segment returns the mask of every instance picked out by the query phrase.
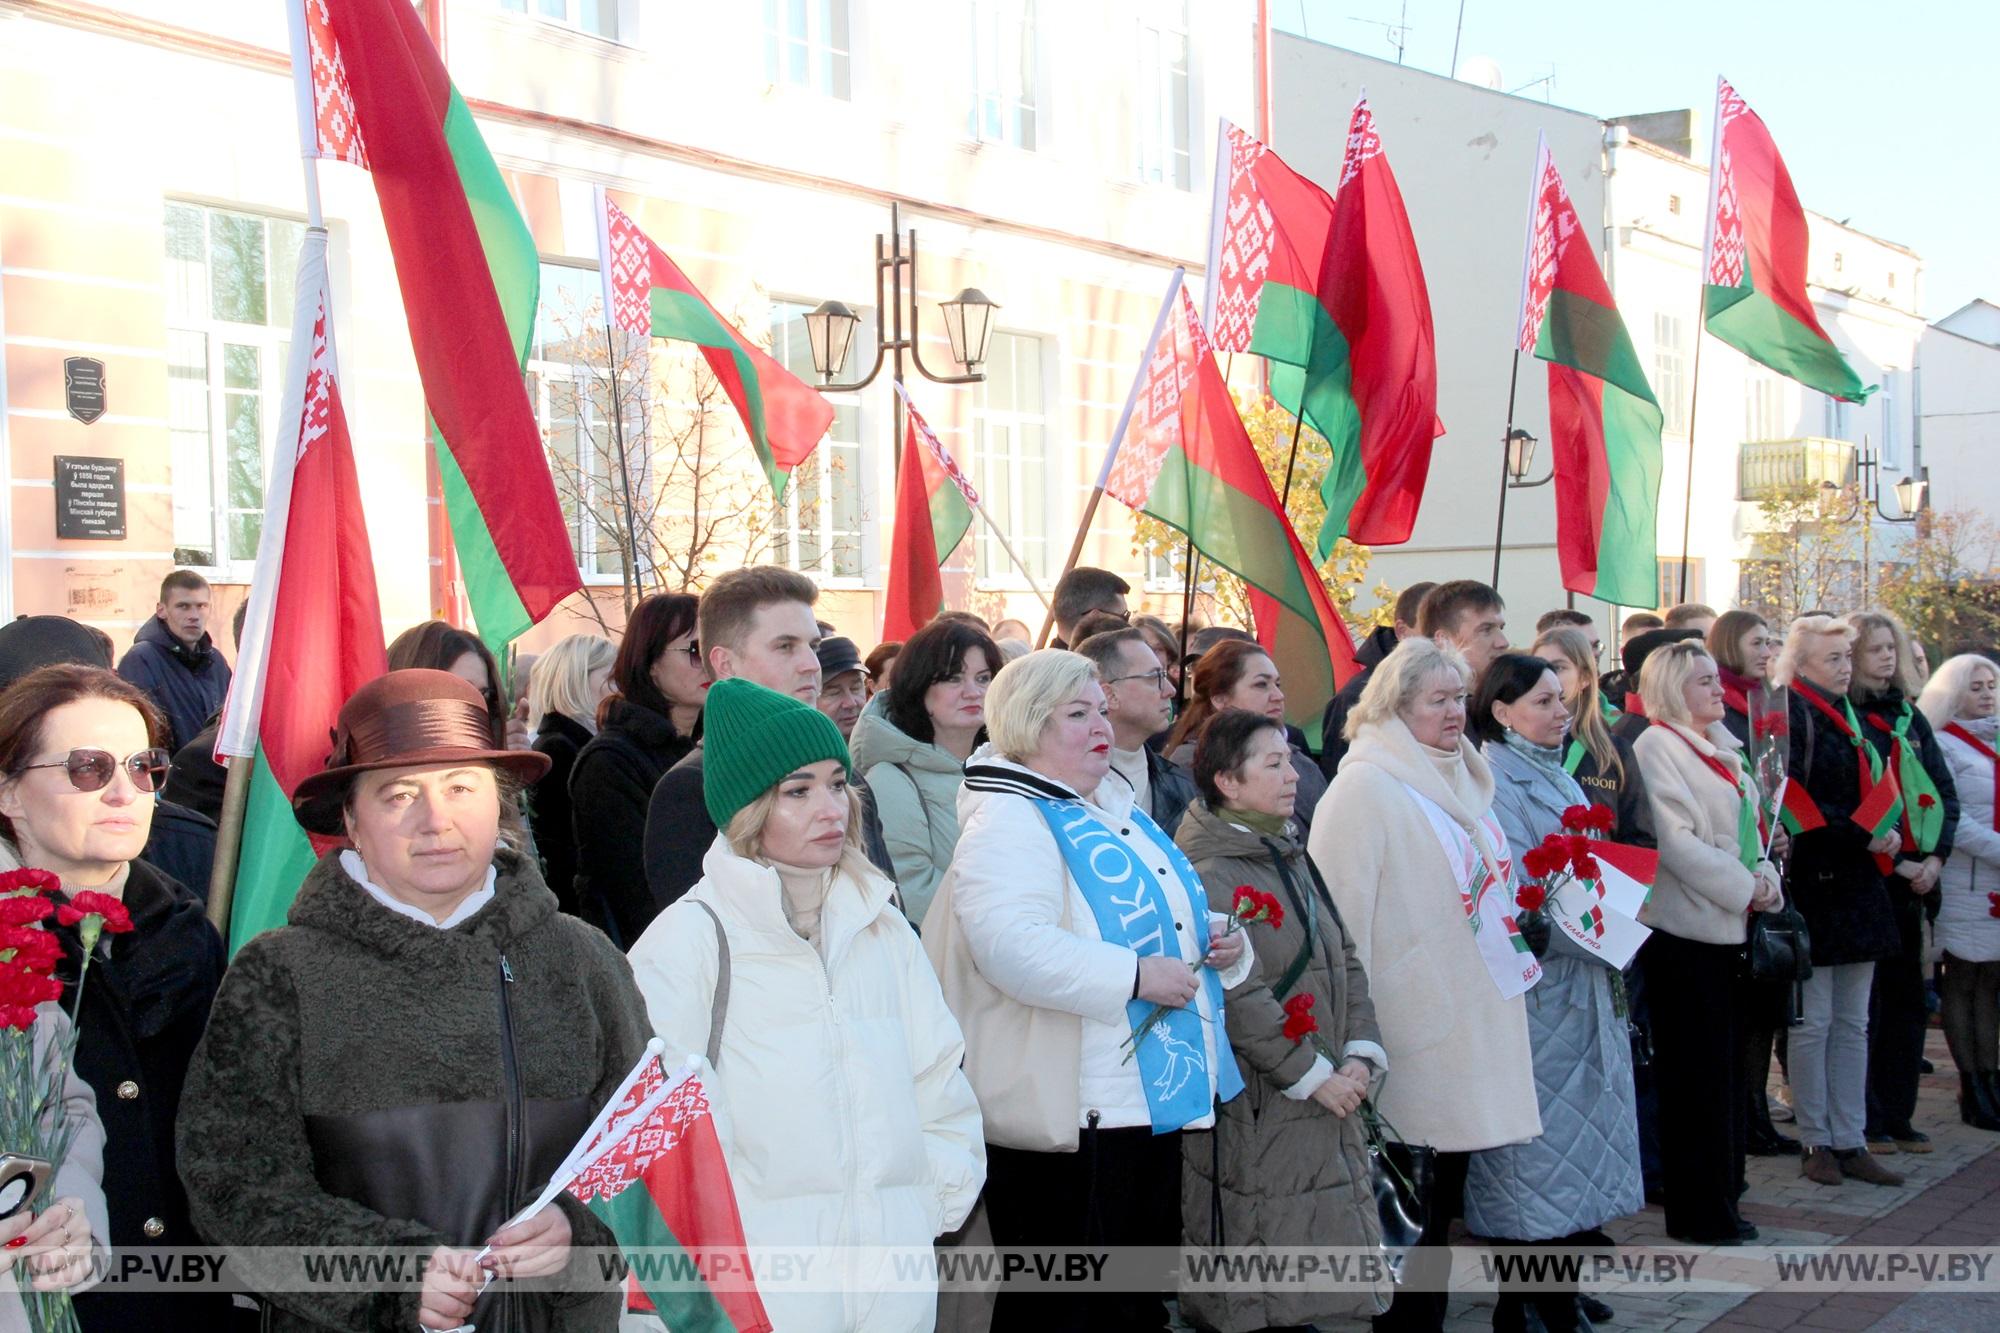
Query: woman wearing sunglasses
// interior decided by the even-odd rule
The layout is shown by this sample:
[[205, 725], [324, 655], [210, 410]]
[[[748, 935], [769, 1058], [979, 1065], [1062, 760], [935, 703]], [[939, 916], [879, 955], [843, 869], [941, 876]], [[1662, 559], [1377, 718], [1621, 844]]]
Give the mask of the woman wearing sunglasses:
[[[199, 1245], [174, 1163], [176, 1125], [182, 1085], [223, 971], [223, 947], [195, 895], [138, 858], [148, 839], [156, 793], [165, 781], [170, 755], [159, 743], [166, 727], [148, 697], [106, 669], [59, 664], [34, 671], [0, 693], [0, 861], [47, 870], [60, 878], [64, 892], [97, 891], [121, 898], [133, 921], [132, 932], [100, 936], [83, 993], [74, 1068], [94, 1090], [105, 1133], [104, 1176], [111, 1246], [118, 1252]], [[229, 1295], [139, 1293], [99, 1289], [77, 1296], [76, 1310], [82, 1329], [213, 1329], [229, 1317]], [[81, 946], [74, 929], [51, 924], [66, 948], [57, 974], [69, 982], [62, 1006], [74, 1012]]]

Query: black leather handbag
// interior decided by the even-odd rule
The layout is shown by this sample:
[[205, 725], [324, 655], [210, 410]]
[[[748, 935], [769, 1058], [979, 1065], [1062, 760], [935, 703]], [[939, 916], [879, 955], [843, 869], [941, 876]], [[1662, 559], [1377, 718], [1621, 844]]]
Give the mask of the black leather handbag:
[[1380, 1227], [1380, 1245], [1385, 1253], [1393, 1281], [1400, 1283], [1409, 1250], [1419, 1244], [1427, 1219], [1426, 1202], [1433, 1194], [1436, 1167], [1436, 1149], [1403, 1142], [1370, 1100], [1364, 1099], [1359, 1107], [1371, 1166], [1372, 1185]]
[[1810, 939], [1806, 922], [1788, 898], [1777, 909], [1754, 913], [1750, 920], [1744, 948], [1745, 965], [1751, 980], [1790, 985], [1788, 1024], [1797, 1025], [1802, 1017], [1802, 983], [1812, 975], [1813, 968], [1810, 959]]

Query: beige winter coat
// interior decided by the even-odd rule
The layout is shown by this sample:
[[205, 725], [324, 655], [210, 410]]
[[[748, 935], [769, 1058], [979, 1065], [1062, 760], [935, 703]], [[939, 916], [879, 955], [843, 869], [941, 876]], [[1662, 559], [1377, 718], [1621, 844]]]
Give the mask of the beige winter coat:
[[1462, 741], [1452, 784], [1400, 719], [1360, 732], [1315, 815], [1307, 846], [1335, 901], [1366, 972], [1391, 1071], [1377, 1103], [1404, 1140], [1456, 1153], [1533, 1139], [1541, 1133], [1524, 999], [1503, 999], [1480, 957], [1450, 865], [1428, 818], [1408, 792], [1413, 786], [1469, 832], [1490, 806], [1494, 785], [1486, 762], [1469, 742]]
[[1689, 941], [1726, 945], [1743, 943], [1755, 878], [1738, 857], [1739, 795], [1701, 759], [1702, 754], [1718, 760], [1741, 782], [1745, 780], [1738, 742], [1719, 721], [1701, 734], [1675, 723], [1657, 721], [1638, 736], [1634, 747], [1652, 810], [1660, 860], [1653, 890], [1639, 917], [1649, 927]]

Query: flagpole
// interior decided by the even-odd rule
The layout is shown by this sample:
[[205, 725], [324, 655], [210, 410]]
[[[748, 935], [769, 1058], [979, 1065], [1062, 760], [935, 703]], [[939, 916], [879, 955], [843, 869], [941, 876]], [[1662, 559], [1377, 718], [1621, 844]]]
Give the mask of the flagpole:
[[1688, 430], [1687, 473], [1684, 486], [1684, 510], [1677, 601], [1686, 602], [1688, 597], [1692, 483], [1694, 470], [1701, 347], [1704, 340], [1705, 286], [1702, 301], [1703, 309], [1695, 325], [1696, 346], [1693, 365]]
[[[612, 408], [612, 436], [618, 452], [620, 479], [626, 514], [625, 528], [629, 543], [629, 581], [637, 592], [639, 575], [639, 538], [622, 417], [622, 405], [619, 391], [616, 341], [611, 318], [612, 312], [607, 305], [605, 332], [607, 351], [607, 372]], [[636, 602], [636, 598], [625, 607], [629, 617]], [[647, 564], [651, 564], [651, 552], [649, 548]]]
[[1509, 476], [1509, 456], [1510, 440], [1513, 432], [1517, 396], [1520, 350], [1517, 344], [1513, 354], [1506, 422], [1503, 434], [1502, 464], [1493, 563], [1492, 586], [1497, 594], [1499, 588], [1505, 515]]
[[1281, 496], [1281, 510], [1288, 512], [1289, 491], [1293, 478], [1303, 425], [1303, 385], [1301, 391], [1298, 415], [1295, 416], [1295, 422]]
[[1186, 665], [1192, 615], [1197, 592], [1200, 554], [1190, 534], [1187, 545], [1187, 567], [1180, 632], [1179, 659], [1181, 670], [1176, 683], [1176, 717], [1180, 715], [1185, 706], [1190, 674]]
[[[254, 750], [248, 755], [217, 755], [226, 763], [226, 777], [206, 906], [207, 916], [228, 947], [231, 909], [254, 759]], [[326, 231], [317, 171], [315, 115], [303, 0], [288, 0], [287, 13], [295, 109], [298, 120], [308, 229]], [[295, 431], [304, 398], [304, 367], [312, 355], [311, 339], [294, 339], [284, 399]], [[262, 653], [268, 653], [269, 617], [278, 591], [273, 587], [253, 587], [251, 595], [259, 631]], [[266, 496], [267, 508], [273, 499], [280, 499], [289, 513], [289, 496]], [[267, 519], [265, 540], [277, 538]], [[255, 736], [257, 726], [254, 718], [244, 734]], [[261, 713], [262, 699], [250, 702]], [[239, 644], [239, 674], [244, 665]], [[253, 622], [246, 616], [246, 629]]]
[[1706, 290], [1715, 255], [1717, 218], [1721, 199], [1721, 134], [1724, 79], [1719, 73], [1716, 82], [1715, 109], [1711, 119], [1711, 153], [1709, 163], [1709, 187], [1704, 230], [1704, 239], [1697, 285], [1697, 318], [1695, 322], [1695, 349], [1687, 430], [1687, 469], [1684, 485], [1683, 528], [1676, 601], [1688, 600], [1688, 585], [1692, 490], [1696, 443], [1695, 431], [1699, 389], [1699, 370], [1706, 315]]
[[[1008, 541], [1003, 529], [992, 520], [980, 501], [973, 501], [972, 508], [998, 542], [1031, 591], [1044, 606], [1050, 623], [1053, 621], [1053, 607], [1049, 598], [1036, 583], [1032, 574]], [[1044, 634], [1048, 628], [1045, 623]]]
[[[1140, 365], [1115, 428], [1100, 472], [1084, 510], [1057, 586], [1077, 565], [1089, 529], [1102, 499], [1149, 367], [1153, 348], [1157, 346], [1185, 276], [1185, 268], [1177, 266], [1173, 271], [1149, 338], [1142, 349]], [[1046, 646], [1054, 625], [1052, 604], [1036, 640], [1036, 647]]]

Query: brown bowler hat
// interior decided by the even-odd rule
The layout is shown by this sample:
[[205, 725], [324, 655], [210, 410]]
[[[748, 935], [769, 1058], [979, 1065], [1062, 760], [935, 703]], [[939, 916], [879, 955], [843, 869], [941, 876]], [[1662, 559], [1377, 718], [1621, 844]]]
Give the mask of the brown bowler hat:
[[526, 784], [547, 774], [551, 758], [538, 752], [494, 749], [486, 701], [470, 683], [446, 671], [413, 668], [388, 672], [362, 686], [342, 705], [327, 768], [300, 781], [292, 799], [296, 818], [309, 832], [336, 836], [344, 831], [342, 808], [353, 777], [379, 769], [478, 762], [499, 768]]

